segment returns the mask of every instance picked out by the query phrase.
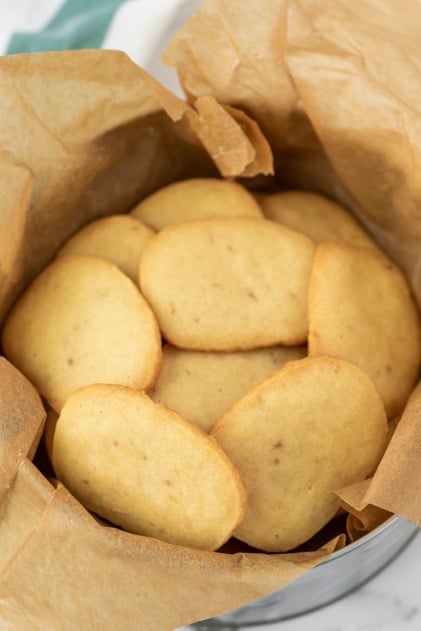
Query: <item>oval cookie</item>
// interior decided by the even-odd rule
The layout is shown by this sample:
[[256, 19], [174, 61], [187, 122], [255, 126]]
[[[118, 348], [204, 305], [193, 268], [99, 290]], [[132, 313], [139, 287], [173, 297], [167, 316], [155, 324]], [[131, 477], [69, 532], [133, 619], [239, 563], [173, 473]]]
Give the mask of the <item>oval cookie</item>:
[[312, 192], [294, 190], [259, 196], [259, 202], [266, 218], [301, 232], [317, 243], [328, 241], [345, 241], [353, 244], [377, 247], [374, 242], [354, 217], [342, 206], [336, 202], [322, 195]]
[[168, 225], [189, 220], [195, 220], [216, 217], [233, 217], [237, 216], [262, 217], [262, 213], [258, 204], [252, 195], [241, 185], [231, 181], [213, 178], [194, 178], [171, 184], [154, 193], [142, 201], [130, 213], [155, 230], [160, 230]]
[[155, 233], [140, 221], [129, 215], [115, 215], [96, 220], [86, 225], [71, 237], [59, 251], [57, 256], [70, 255], [85, 255], [96, 256], [114, 263], [137, 284], [140, 256], [147, 242]]
[[67, 398], [76, 388], [92, 383], [115, 383], [142, 389], [152, 387], [161, 365], [161, 337], [154, 315], [137, 288], [115, 265], [95, 257], [66, 256], [56, 260], [42, 272], [22, 295], [6, 319], [2, 339], [4, 353], [34, 384], [53, 409], [59, 411]]
[[109, 385], [94, 385], [78, 390], [69, 398], [60, 415], [55, 431], [53, 449], [53, 465], [58, 477], [84, 505], [101, 516], [131, 532], [155, 537], [171, 543], [207, 550], [217, 549], [226, 541], [243, 517], [246, 501], [244, 486], [239, 474], [216, 441], [169, 409], [151, 400], [147, 395], [125, 387]]
[[204, 432], [209, 432], [212, 426], [226, 410], [248, 390], [280, 368], [284, 363], [305, 357], [307, 353], [306, 347], [277, 347], [230, 353], [180, 350], [168, 344], [163, 347], [163, 363], [159, 377], [149, 394], [153, 400], [162, 403], [176, 411], [183, 417], [197, 424]]
[[315, 247], [308, 237], [267, 220], [248, 218], [213, 219], [192, 221], [167, 227], [155, 236], [147, 245], [141, 258], [140, 269], [140, 288], [154, 310], [165, 339], [178, 347], [200, 350], [245, 350], [279, 344], [294, 345], [305, 342], [307, 335], [307, 295], [309, 278]]
[[214, 426], [212, 433], [227, 453], [245, 480], [248, 497], [248, 507], [243, 521], [234, 533], [237, 538], [257, 548], [267, 551], [278, 552], [290, 550], [309, 539], [325, 525], [336, 513], [339, 500], [334, 494], [334, 490], [370, 476], [378, 463], [386, 446], [387, 424], [383, 405], [370, 378], [354, 365], [333, 358], [322, 357], [304, 359], [288, 363], [271, 377], [254, 388], [232, 407]]
[[370, 249], [338, 243], [327, 243], [318, 245], [309, 290], [309, 355], [332, 355], [356, 364], [371, 377], [383, 400], [389, 419], [400, 413], [419, 375], [421, 354], [420, 325], [418, 313], [405, 278], [398, 268], [382, 253]]

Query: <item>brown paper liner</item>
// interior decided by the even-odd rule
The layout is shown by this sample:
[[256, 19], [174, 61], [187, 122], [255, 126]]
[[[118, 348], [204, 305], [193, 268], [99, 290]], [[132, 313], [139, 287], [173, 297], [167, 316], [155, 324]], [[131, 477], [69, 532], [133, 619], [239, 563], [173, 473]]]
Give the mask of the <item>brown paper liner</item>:
[[0, 581], [0, 593], [3, 599], [2, 616], [17, 628], [58, 628], [63, 629], [86, 628], [109, 628], [110, 620], [124, 620], [127, 629], [165, 630], [202, 618], [205, 601], [207, 614], [212, 615], [272, 592], [296, 579], [337, 548], [337, 538], [318, 551], [273, 556], [270, 561], [273, 571], [267, 572], [268, 556], [263, 554], [217, 554], [190, 550], [99, 525], [61, 485], [55, 490], [27, 460], [21, 467], [15, 484], [9, 496], [3, 520], [10, 551], [16, 544], [12, 532], [17, 532], [19, 546], [12, 558], [3, 559]]
[[368, 479], [335, 492], [341, 502], [341, 506], [347, 514], [346, 527], [349, 540], [352, 542], [374, 529], [386, 521], [391, 515], [391, 513], [370, 504], [366, 501], [366, 494], [372, 479]]
[[0, 509], [7, 496], [10, 488], [20, 465], [28, 455], [32, 457], [40, 439], [46, 415], [39, 396], [34, 387], [4, 358], [0, 356], [0, 386], [1, 390], [0, 409]]
[[[51, 259], [64, 240], [81, 225], [98, 216], [128, 211], [143, 197], [169, 182], [193, 176], [255, 177], [253, 186], [274, 169], [275, 184], [324, 191], [348, 205], [384, 248], [405, 269], [416, 297], [421, 301], [421, 147], [420, 138], [421, 64], [419, 54], [421, 7], [415, 0], [360, 1], [357, 12], [346, 0], [246, 0], [229, 3], [219, 0], [208, 0], [179, 33], [165, 55], [176, 66], [189, 98], [186, 103], [166, 90], [122, 54], [103, 50], [11, 56], [0, 59], [0, 92], [6, 124], [0, 126], [0, 160], [2, 168], [0, 235], [0, 314], [2, 318], [22, 287]], [[34, 389], [4, 360], [0, 361], [1, 462], [0, 519], [0, 595], [3, 619], [13, 628], [93, 629], [115, 627], [161, 631], [220, 614], [268, 594], [292, 582], [345, 543], [343, 533], [310, 550], [279, 555], [254, 552], [199, 552], [126, 533], [93, 519], [61, 485], [56, 488], [24, 457], [34, 449], [44, 422], [44, 411]], [[349, 513], [349, 533], [353, 539], [385, 516], [378, 508], [421, 522], [420, 466], [421, 458], [421, 391], [415, 390], [374, 478], [340, 496]]]
[[419, 40], [421, 8], [417, 0], [391, 0], [386, 6], [379, 0], [363, 0], [358, 3], [358, 10], [346, 0], [297, 2], [289, 3], [287, 63], [302, 103], [343, 189], [350, 195], [349, 201], [360, 219], [380, 244], [407, 274], [419, 304], [421, 300], [420, 244], [421, 234], [420, 208], [421, 198], [421, 171], [419, 95], [421, 91]]
[[411, 396], [400, 421], [396, 428], [385, 454], [371, 483], [364, 498], [367, 503], [371, 503], [385, 510], [395, 513], [412, 521], [419, 527], [421, 523], [421, 488], [420, 484], [421, 474], [421, 388], [419, 384]]

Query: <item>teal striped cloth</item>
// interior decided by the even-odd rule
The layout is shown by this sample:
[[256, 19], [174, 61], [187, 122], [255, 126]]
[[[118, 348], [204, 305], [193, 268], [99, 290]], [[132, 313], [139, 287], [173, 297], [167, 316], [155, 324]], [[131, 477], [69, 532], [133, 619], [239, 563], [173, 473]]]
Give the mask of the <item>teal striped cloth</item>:
[[147, 69], [155, 67], [160, 54], [165, 46], [181, 25], [201, 5], [201, 0], [0, 0], [0, 55], [41, 51], [51, 51], [92, 48], [101, 48], [121, 50], [125, 52], [135, 61]]
[[35, 32], [16, 32], [12, 34], [7, 48], [6, 53], [32, 52], [41, 50], [46, 51], [89, 48], [100, 48], [117, 8], [126, 0], [66, 0], [43, 28]]

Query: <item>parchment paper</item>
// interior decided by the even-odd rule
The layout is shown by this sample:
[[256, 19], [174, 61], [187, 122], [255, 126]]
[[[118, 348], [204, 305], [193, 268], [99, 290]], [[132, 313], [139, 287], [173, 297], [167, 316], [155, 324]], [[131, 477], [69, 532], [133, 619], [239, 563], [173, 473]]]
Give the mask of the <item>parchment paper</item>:
[[[139, 199], [168, 182], [196, 175], [238, 176], [255, 187], [271, 178], [276, 186], [299, 186], [324, 191], [348, 204], [409, 277], [416, 297], [421, 303], [421, 127], [420, 118], [421, 88], [421, 6], [414, 0], [360, 0], [357, 9], [344, 0], [207, 0], [170, 46], [165, 59], [177, 66], [189, 102], [180, 101], [120, 53], [93, 51], [23, 55], [0, 59], [0, 93], [3, 123], [0, 127], [0, 315], [4, 315], [21, 288], [51, 259], [62, 242], [80, 226], [95, 217], [129, 210]], [[343, 540], [336, 537], [315, 551], [277, 555], [252, 552], [208, 553], [182, 548], [124, 532], [93, 519], [61, 485], [55, 486], [29, 461], [44, 421], [40, 399], [26, 381], [2, 359], [0, 386], [0, 467], [2, 483], [0, 495], [0, 621], [11, 630], [121, 628], [163, 631], [224, 612], [282, 588], [330, 554]], [[348, 490], [344, 501], [356, 512], [370, 505], [421, 522], [421, 497], [418, 483], [421, 458], [421, 392], [415, 391], [376, 474], [366, 486]]]

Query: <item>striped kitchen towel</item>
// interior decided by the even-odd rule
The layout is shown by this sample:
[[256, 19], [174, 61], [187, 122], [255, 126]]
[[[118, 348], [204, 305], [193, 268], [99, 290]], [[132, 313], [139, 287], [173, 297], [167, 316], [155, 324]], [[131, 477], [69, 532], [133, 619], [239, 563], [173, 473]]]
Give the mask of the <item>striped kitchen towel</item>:
[[95, 48], [111, 49], [124, 51], [137, 63], [166, 83], [171, 82], [171, 70], [163, 68], [159, 61], [160, 54], [180, 26], [201, 5], [201, 0], [1, 0], [0, 5], [0, 55], [27, 52]]

